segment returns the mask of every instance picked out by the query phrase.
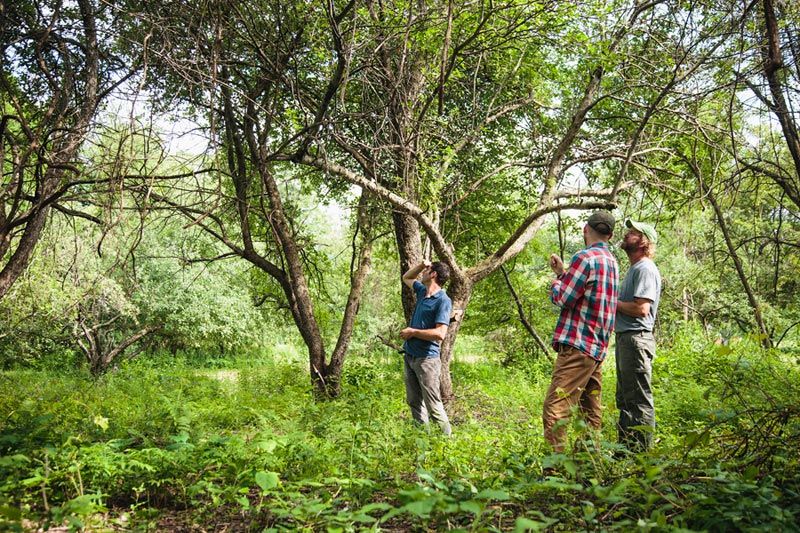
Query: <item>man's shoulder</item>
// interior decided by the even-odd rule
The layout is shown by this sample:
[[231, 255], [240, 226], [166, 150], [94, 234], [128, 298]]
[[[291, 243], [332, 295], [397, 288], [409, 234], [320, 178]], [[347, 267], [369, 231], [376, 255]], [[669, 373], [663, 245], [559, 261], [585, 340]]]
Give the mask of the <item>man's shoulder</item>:
[[441, 289], [439, 295], [440, 305], [448, 304], [452, 305], [452, 300], [444, 289]]
[[646, 257], [639, 260], [636, 264], [632, 265], [631, 270], [636, 271], [643, 272], [652, 273], [656, 275], [660, 275], [659, 269], [655, 263], [651, 258]]
[[602, 261], [611, 263], [615, 265], [617, 264], [616, 257], [612, 254], [607, 245], [600, 246], [592, 245], [579, 251], [573, 256], [573, 260], [586, 261], [592, 262], [593, 261]]
[[586, 247], [576, 252], [572, 257], [571, 262], [583, 262], [588, 260], [597, 253], [590, 247]]

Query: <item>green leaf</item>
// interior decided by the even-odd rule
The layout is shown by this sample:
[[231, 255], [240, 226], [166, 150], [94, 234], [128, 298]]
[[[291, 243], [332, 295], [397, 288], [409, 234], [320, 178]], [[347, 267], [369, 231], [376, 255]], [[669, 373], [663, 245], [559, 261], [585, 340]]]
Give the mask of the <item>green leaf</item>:
[[105, 510], [105, 508], [101, 502], [101, 495], [97, 494], [85, 494], [72, 499], [66, 502], [62, 507], [62, 511], [66, 514], [81, 516], [87, 516], [91, 514]]
[[687, 446], [692, 447], [708, 444], [710, 441], [710, 434], [706, 431], [700, 431], [696, 430], [688, 433], [685, 437], [685, 442]]
[[436, 502], [436, 500], [432, 498], [428, 498], [420, 501], [416, 501], [405, 505], [402, 509], [409, 513], [421, 518], [425, 518], [429, 516]]
[[715, 351], [718, 356], [725, 356], [731, 353], [732, 353], [732, 350], [729, 346], [725, 345], [715, 346]]
[[477, 493], [474, 498], [480, 500], [491, 500], [506, 501], [510, 499], [508, 492], [500, 490], [490, 489], [484, 489]]
[[276, 448], [278, 444], [275, 440], [265, 440], [259, 441], [255, 444], [256, 450], [263, 451], [267, 453], [272, 453]]
[[752, 466], [747, 467], [743, 473], [743, 479], [747, 481], [755, 480], [759, 473], [759, 469], [757, 467], [750, 465]]
[[529, 531], [541, 531], [547, 527], [547, 524], [542, 522], [523, 517], [516, 518], [514, 529], [515, 533], [521, 533]]
[[100, 427], [104, 431], [108, 429], [109, 421], [109, 419], [100, 415], [96, 415], [93, 420], [94, 424]]
[[650, 480], [654, 479], [660, 475], [663, 469], [659, 466], [654, 466], [649, 468], [648, 468], [645, 475], [646, 479]]
[[0, 516], [13, 521], [17, 521], [21, 519], [22, 513], [20, 509], [12, 506], [2, 505], [0, 508]]
[[373, 523], [377, 521], [377, 518], [364, 514], [355, 514], [357, 515], [352, 515], [350, 519], [354, 522], [361, 523]]
[[261, 471], [255, 474], [255, 480], [256, 484], [260, 487], [262, 491], [267, 491], [272, 489], [278, 486], [279, 481], [279, 477], [277, 473], [273, 472], [267, 472]]
[[459, 507], [462, 511], [465, 511], [473, 514], [477, 516], [481, 514], [482, 510], [482, 506], [478, 502], [470, 500], [460, 502]]
[[371, 503], [366, 505], [359, 510], [359, 513], [366, 514], [377, 510], [381, 511], [385, 511], [393, 508], [392, 506], [386, 503], [380, 502]]
[[25, 463], [29, 463], [31, 460], [26, 456], [22, 454], [15, 454], [13, 455], [0, 457], [0, 466], [7, 467], [20, 466]]

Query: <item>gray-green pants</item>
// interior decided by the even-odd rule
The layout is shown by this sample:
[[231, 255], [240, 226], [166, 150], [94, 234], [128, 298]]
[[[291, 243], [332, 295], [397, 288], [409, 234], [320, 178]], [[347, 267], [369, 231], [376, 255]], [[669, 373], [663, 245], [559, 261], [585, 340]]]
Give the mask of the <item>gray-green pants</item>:
[[616, 405], [619, 410], [618, 433], [620, 442], [631, 449], [640, 450], [650, 448], [652, 441], [652, 431], [632, 429], [636, 426], [655, 426], [654, 404], [651, 386], [652, 372], [652, 362], [655, 355], [656, 342], [652, 332], [642, 331], [631, 331], [616, 333], [616, 347], [615, 351], [617, 378]]
[[440, 392], [440, 382], [441, 362], [439, 357], [415, 358], [405, 353], [404, 358], [404, 378], [406, 390], [407, 402], [411, 409], [413, 419], [420, 424], [428, 424], [429, 414], [440, 426], [445, 435], [451, 435], [451, 429], [448, 417], [445, 411]]

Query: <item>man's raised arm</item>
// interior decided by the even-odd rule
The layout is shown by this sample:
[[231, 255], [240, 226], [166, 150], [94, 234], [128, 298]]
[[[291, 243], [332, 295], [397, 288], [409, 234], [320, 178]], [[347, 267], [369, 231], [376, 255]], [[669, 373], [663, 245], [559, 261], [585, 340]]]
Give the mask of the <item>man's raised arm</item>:
[[426, 268], [431, 267], [431, 262], [426, 260], [409, 269], [407, 272], [403, 274], [402, 279], [403, 283], [410, 288], [413, 288], [414, 283], [417, 279], [420, 273]]

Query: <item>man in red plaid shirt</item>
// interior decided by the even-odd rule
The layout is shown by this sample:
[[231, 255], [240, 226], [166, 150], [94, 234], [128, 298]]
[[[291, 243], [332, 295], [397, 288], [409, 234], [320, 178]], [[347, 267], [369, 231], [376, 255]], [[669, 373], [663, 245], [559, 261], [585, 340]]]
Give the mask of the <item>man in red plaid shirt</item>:
[[562, 308], [553, 338], [553, 346], [558, 352], [551, 383], [543, 406], [544, 436], [556, 452], [563, 452], [566, 431], [565, 423], [573, 406], [577, 405], [589, 424], [599, 431], [601, 424], [601, 365], [605, 357], [610, 336], [613, 331], [617, 304], [618, 284], [618, 268], [616, 260], [609, 250], [608, 243], [613, 234], [615, 219], [608, 211], [597, 211], [589, 217], [583, 229], [585, 248], [574, 255], [566, 269], [561, 258], [554, 254], [550, 257], [550, 265], [557, 277], [552, 283], [550, 297], [552, 302]]

